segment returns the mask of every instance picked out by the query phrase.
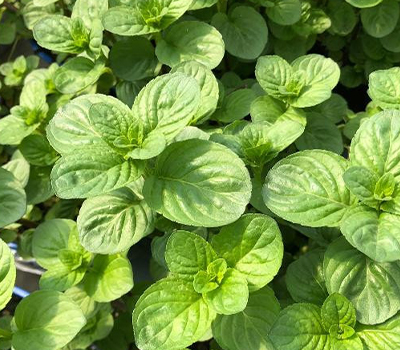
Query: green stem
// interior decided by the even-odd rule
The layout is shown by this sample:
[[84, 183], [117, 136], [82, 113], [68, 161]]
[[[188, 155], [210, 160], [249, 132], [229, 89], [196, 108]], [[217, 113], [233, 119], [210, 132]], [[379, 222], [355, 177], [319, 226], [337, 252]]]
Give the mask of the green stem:
[[226, 13], [227, 11], [227, 4], [228, 0], [219, 0], [217, 6], [218, 12]]
[[14, 53], [20, 38], [18, 36], [14, 41], [13, 45], [8, 56], [7, 61], [10, 61]]
[[262, 172], [263, 168], [261, 167], [252, 167], [253, 175], [254, 175], [254, 179], [259, 180], [261, 183], [262, 177]]

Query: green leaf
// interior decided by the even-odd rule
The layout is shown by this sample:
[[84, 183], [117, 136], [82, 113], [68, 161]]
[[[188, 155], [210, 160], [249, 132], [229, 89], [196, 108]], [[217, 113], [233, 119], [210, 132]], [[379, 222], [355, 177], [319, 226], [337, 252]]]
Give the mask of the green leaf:
[[196, 79], [200, 87], [200, 94], [201, 92], [199, 108], [192, 119], [191, 124], [201, 123], [210, 117], [217, 107], [219, 96], [219, 91], [217, 79], [211, 70], [202, 64], [195, 61], [189, 61], [176, 65], [171, 71], [171, 73], [180, 72]]
[[281, 265], [283, 254], [283, 247], [281, 235], [278, 227], [275, 221], [271, 218], [265, 215], [259, 214], [246, 214], [235, 222], [222, 228], [219, 234], [214, 236], [211, 243], [217, 254], [225, 259], [229, 266], [239, 271], [247, 280], [251, 292], [261, 288], [271, 281], [278, 271]]
[[377, 38], [381, 38], [391, 33], [395, 29], [397, 22], [399, 18], [399, 4], [394, 0], [385, 0], [372, 8], [366, 8], [361, 10], [361, 21], [363, 25], [364, 30], [370, 35]]
[[123, 187], [129, 183], [134, 181], [142, 175], [143, 169], [143, 162], [132, 160], [126, 160], [121, 156], [106, 148], [93, 148], [95, 147], [64, 156], [56, 162], [51, 173], [52, 185], [58, 197], [67, 199], [74, 198], [84, 198], [96, 196]]
[[155, 56], [154, 47], [148, 39], [141, 37], [133, 37], [122, 40], [116, 42], [111, 49], [109, 58], [111, 67], [116, 76], [127, 81], [135, 81], [154, 76], [158, 65], [158, 61]]
[[29, 180], [27, 185], [25, 188], [27, 199], [27, 204], [31, 204], [33, 205], [41, 203], [45, 201], [54, 195], [54, 192], [52, 188], [50, 179], [51, 167], [37, 167], [31, 166]]
[[381, 263], [375, 262], [354, 248], [343, 237], [331, 243], [326, 252], [324, 260], [324, 272], [327, 289], [330, 294], [336, 292], [341, 294], [350, 300], [354, 306], [357, 312], [357, 320], [364, 324], [377, 324], [385, 321], [394, 315], [400, 308], [400, 281], [399, 262], [385, 263]]
[[323, 102], [330, 98], [332, 89], [339, 83], [340, 71], [339, 66], [331, 59], [315, 54], [310, 54], [298, 58], [292, 62], [292, 66], [295, 72], [303, 72], [305, 81], [305, 86], [303, 90], [295, 103], [292, 103], [292, 106], [301, 108], [313, 106]]
[[30, 173], [30, 166], [29, 164], [23, 156], [21, 152], [17, 150], [13, 154], [9, 162], [8, 162], [2, 166], [2, 168], [7, 170], [13, 174], [16, 179], [17, 180], [21, 183], [22, 187], [26, 186], [28, 182]]
[[354, 307], [348, 299], [338, 293], [333, 293], [326, 299], [322, 306], [321, 311], [322, 322], [326, 330], [329, 331], [332, 326], [342, 325], [346, 325], [350, 327], [354, 328], [356, 324], [356, 312]]
[[235, 350], [252, 349], [272, 349], [272, 344], [267, 335], [272, 325], [276, 319], [280, 310], [280, 305], [271, 288], [267, 286], [250, 294], [248, 303], [246, 307], [243, 311], [233, 315], [218, 315], [212, 326], [213, 334], [217, 342], [225, 349]]
[[107, 144], [89, 118], [89, 113], [91, 106], [98, 103], [111, 104], [115, 108], [121, 109], [124, 112], [127, 108], [123, 104], [110, 96], [106, 96], [99, 94], [88, 94], [76, 98], [57, 110], [55, 115], [50, 122], [47, 128], [47, 137], [50, 143], [55, 150], [62, 155], [73, 154], [79, 151], [86, 151], [88, 146], [107, 147]]
[[216, 253], [208, 242], [197, 234], [186, 231], [175, 231], [168, 240], [165, 253], [165, 259], [169, 270], [173, 273], [179, 275], [179, 277], [192, 281], [195, 275], [201, 270], [206, 271], [209, 264], [218, 258], [217, 257]]
[[6, 226], [18, 220], [25, 214], [26, 210], [26, 195], [24, 191], [21, 183], [16, 179], [12, 173], [5, 169], [0, 168], [0, 210], [1, 214], [0, 219], [0, 227]]
[[259, 58], [257, 62], [256, 69], [255, 73], [258, 81], [263, 89], [272, 97], [279, 99], [281, 96], [278, 92], [280, 86], [284, 86], [289, 83], [290, 80], [293, 73], [292, 67], [290, 65], [287, 61], [280, 57], [275, 55], [268, 56], [264, 56]]
[[[76, 18], [80, 18], [83, 22], [87, 28], [91, 28], [93, 21], [97, 19], [101, 19], [104, 14], [108, 8], [108, 0], [76, 0], [74, 4], [71, 16], [72, 19]], [[55, 2], [57, 1], [52, 1]]]
[[[377, 70], [371, 73], [369, 77], [369, 88], [368, 93], [372, 100], [380, 107], [385, 108], [400, 109], [400, 90], [399, 86], [400, 82], [400, 67], [395, 67], [385, 70]], [[399, 114], [397, 112], [393, 112], [394, 116]], [[389, 112], [384, 112], [388, 115], [389, 115]]]
[[328, 14], [330, 18], [332, 23], [330, 29], [333, 33], [342, 36], [348, 35], [352, 32], [358, 21], [356, 13], [354, 9], [348, 4], [344, 2], [338, 2], [334, 0], [328, 1]]
[[[130, 109], [123, 103], [116, 99], [111, 97], [107, 97], [105, 102], [94, 103], [90, 108], [88, 118], [91, 125], [94, 131], [108, 146], [116, 152], [125, 155], [126, 150], [122, 149], [126, 147], [128, 151], [132, 147], [136, 146], [142, 136], [140, 122], [132, 116]], [[125, 140], [127, 144], [123, 144], [120, 140]]]
[[265, 20], [261, 14], [251, 7], [245, 6], [237, 6], [227, 14], [220, 12], [216, 13], [213, 17], [211, 23], [221, 34], [225, 43], [227, 52], [236, 57], [249, 60], [258, 58], [265, 48], [268, 38], [268, 29]]
[[25, 158], [30, 164], [38, 166], [49, 166], [55, 163], [55, 162], [59, 157], [55, 150], [51, 147], [49, 143], [45, 137], [39, 134], [34, 134], [26, 137], [21, 143], [19, 149]]
[[86, 292], [83, 287], [83, 284], [79, 284], [78, 286], [75, 286], [65, 291], [64, 295], [68, 297], [77, 304], [78, 304], [87, 319], [88, 319], [94, 316], [98, 310], [98, 303], [93, 300]]
[[191, 5], [189, 9], [192, 10], [200, 9], [205, 8], [206, 8], [210, 7], [218, 2], [218, 0], [193, 0]]
[[48, 15], [37, 21], [33, 28], [33, 36], [39, 45], [49, 50], [68, 53], [77, 54], [84, 51], [84, 43], [80, 43], [76, 41], [73, 35], [73, 22], [70, 18], [60, 15]]
[[278, 162], [267, 175], [263, 190], [264, 201], [269, 209], [284, 219], [296, 223], [307, 226], [316, 227], [326, 226], [333, 227], [338, 226], [348, 207], [355, 202], [342, 178], [347, 166], [347, 161], [341, 157], [331, 152], [320, 150], [311, 150], [296, 153]]
[[167, 147], [157, 160], [154, 174], [146, 179], [143, 192], [145, 199], [152, 208], [170, 220], [189, 225], [205, 227], [214, 227], [228, 224], [238, 219], [243, 212], [250, 199], [251, 193], [251, 184], [249, 174], [242, 161], [231, 151], [225, 147], [209, 141], [192, 139], [175, 143]]
[[203, 299], [201, 294], [196, 293], [193, 288], [192, 284], [173, 277], [160, 280], [154, 284], [144, 292], [138, 301], [133, 313], [133, 326], [135, 334], [135, 340], [137, 347], [145, 350], [174, 349], [178, 350], [188, 346], [200, 339], [210, 327], [212, 320], [216, 317], [215, 312], [211, 310]]
[[146, 85], [141, 91], [136, 99], [132, 108], [133, 114], [141, 120], [143, 124], [145, 134], [155, 131], [163, 133], [167, 141], [171, 140], [186, 126], [187, 126], [197, 111], [201, 100], [200, 89], [199, 85], [194, 78], [187, 76], [182, 73], [174, 73], [158, 77]]
[[75, 94], [85, 89], [91, 85], [97, 82], [104, 70], [105, 64], [104, 60], [100, 59], [94, 62], [87, 58], [83, 57], [74, 57], [66, 62], [64, 65], [57, 69], [54, 79], [54, 83], [58, 91], [64, 94]]
[[376, 184], [379, 178], [372, 172], [363, 166], [351, 166], [344, 172], [343, 177], [346, 185], [350, 190], [359, 200], [364, 201], [369, 201], [365, 204], [369, 205], [368, 202], [377, 203], [374, 200], [374, 193]]
[[204, 294], [204, 298], [208, 305], [219, 314], [230, 315], [235, 314], [244, 310], [247, 304], [249, 296], [249, 291], [246, 280], [241, 273], [234, 269], [228, 269], [225, 274], [222, 280], [217, 288]]
[[0, 24], [0, 44], [3, 45], [9, 45], [13, 43], [15, 39], [16, 35], [16, 24], [14, 23], [10, 23], [6, 22]]
[[[396, 150], [400, 145], [400, 111], [391, 110], [379, 113], [363, 122], [352, 141], [350, 150], [352, 166], [362, 166], [374, 173], [379, 178], [387, 173], [392, 173], [396, 180], [400, 175], [400, 164]], [[375, 152], [370, 152], [372, 148]]]
[[348, 113], [348, 109], [347, 102], [343, 97], [335, 93], [333, 93], [330, 98], [317, 106], [311, 107], [309, 111], [313, 112], [317, 112], [336, 124], [342, 122], [346, 119]]
[[275, 347], [281, 350], [330, 350], [332, 345], [332, 341], [329, 335], [325, 330], [322, 324], [322, 320], [319, 307], [312, 304], [301, 303], [292, 305], [281, 311], [271, 330], [269, 335]]
[[80, 240], [82, 244], [88, 251], [101, 254], [113, 254], [127, 250], [141, 239], [151, 233], [154, 227], [155, 215], [145, 201], [134, 193], [131, 189], [125, 187], [108, 194], [88, 199], [83, 203], [77, 220]]
[[386, 212], [379, 213], [374, 209], [363, 205], [359, 205], [350, 209], [346, 214], [343, 219], [340, 227], [343, 234], [349, 242], [349, 243], [372, 259], [378, 262], [391, 262], [400, 260], [400, 217]]
[[344, 149], [343, 145], [342, 134], [336, 125], [331, 121], [326, 119], [326, 116], [315, 112], [309, 112], [307, 115], [307, 124], [303, 133], [295, 142], [296, 146], [299, 150], [316, 149], [322, 149], [333, 152], [338, 154], [342, 154]]
[[278, 24], [286, 26], [291, 25], [295, 23], [300, 20], [301, 16], [301, 4], [299, 0], [291, 0], [283, 1], [275, 0], [272, 7], [267, 7], [267, 14], [270, 19], [274, 22]]
[[262, 88], [266, 91], [268, 95], [286, 102], [292, 106], [300, 108], [309, 107], [319, 104], [330, 98], [331, 94], [331, 90], [335, 87], [339, 80], [340, 74], [339, 66], [332, 60], [316, 54], [309, 54], [311, 55], [302, 56], [293, 61], [292, 66], [282, 58], [274, 55], [261, 57], [257, 62], [256, 71], [256, 77]]
[[76, 285], [81, 282], [85, 275], [86, 271], [86, 267], [71, 271], [63, 264], [59, 263], [57, 265], [53, 265], [49, 270], [44, 272], [41, 277], [39, 281], [39, 285], [41, 289], [47, 289], [59, 291], [64, 291]]
[[272, 125], [278, 122], [288, 120], [292, 121], [296, 121], [305, 126], [307, 122], [305, 113], [300, 109], [295, 108], [288, 106], [284, 103], [267, 95], [266, 95], [257, 98], [252, 102], [250, 111], [252, 122], [267, 122]]
[[[271, 125], [267, 122], [252, 123], [246, 126], [239, 135], [242, 149], [246, 162], [252, 166], [257, 167], [261, 167], [274, 158], [282, 151], [294, 142], [304, 132], [304, 125], [296, 121], [288, 120], [283, 120]], [[282, 136], [282, 130], [285, 130], [285, 134]]]
[[356, 328], [357, 334], [363, 342], [367, 350], [397, 350], [400, 339], [400, 314], [397, 314], [385, 322], [378, 325], [371, 326], [358, 324]]
[[91, 298], [98, 302], [109, 302], [118, 299], [130, 291], [133, 287], [133, 276], [131, 264], [128, 259], [120, 255], [98, 255], [94, 258], [92, 267], [85, 276], [84, 284], [85, 290]]
[[172, 26], [167, 30], [162, 40], [158, 42], [156, 49], [156, 54], [160, 62], [169, 66], [173, 67], [182, 62], [193, 60], [203, 64], [211, 69], [216, 68], [222, 60], [225, 52], [225, 46], [221, 34], [212, 26], [204, 22], [192, 21], [183, 21]]
[[323, 269], [324, 249], [319, 248], [306, 253], [289, 265], [285, 277], [286, 285], [291, 297], [297, 302], [310, 303], [318, 305], [322, 305], [328, 295], [325, 284], [325, 279], [323, 273]]
[[27, 125], [25, 121], [21, 116], [10, 115], [0, 119], [0, 145], [19, 145], [24, 138], [32, 133], [36, 129], [38, 128], [39, 124], [37, 123], [31, 125]]
[[[16, 330], [12, 339], [12, 345], [15, 350], [24, 350], [28, 348], [32, 350], [52, 350], [61, 348], [68, 344], [85, 325], [86, 320], [79, 306], [73, 302], [67, 297], [59, 292], [48, 290], [34, 292], [19, 303], [15, 311], [14, 321]], [[68, 323], [68, 327], [64, 326]]]
[[133, 7], [121, 6], [113, 7], [108, 10], [103, 17], [103, 24], [106, 30], [110, 31], [115, 34], [128, 36], [148, 34], [161, 31], [169, 26], [184, 14], [188, 9], [193, 1], [190, 0], [139, 0], [132, 3]]
[[377, 5], [383, 1], [384, 0], [347, 0], [345, 1], [349, 3], [353, 6], [359, 8], [364, 8], [373, 7]]
[[4, 309], [7, 304], [10, 300], [12, 296], [14, 286], [16, 278], [16, 269], [13, 255], [6, 243], [2, 240], [0, 240], [0, 274], [1, 278], [0, 283], [0, 310]]
[[250, 112], [250, 108], [252, 103], [256, 97], [255, 93], [250, 89], [239, 89], [227, 95], [223, 100], [221, 104], [211, 118], [221, 122], [226, 123], [230, 123], [236, 120], [240, 120], [247, 116]]

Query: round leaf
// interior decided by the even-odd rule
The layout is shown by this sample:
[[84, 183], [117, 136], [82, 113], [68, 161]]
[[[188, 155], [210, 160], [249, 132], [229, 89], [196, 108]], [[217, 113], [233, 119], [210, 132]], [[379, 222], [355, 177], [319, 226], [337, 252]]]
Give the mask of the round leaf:
[[146, 179], [144, 187], [144, 197], [152, 208], [167, 218], [180, 223], [194, 226], [209, 227], [222, 226], [237, 220], [244, 211], [250, 199], [251, 193], [251, 183], [249, 174], [242, 161], [231, 151], [225, 147], [209, 141], [192, 139], [175, 143], [167, 147], [157, 160], [155, 173]]

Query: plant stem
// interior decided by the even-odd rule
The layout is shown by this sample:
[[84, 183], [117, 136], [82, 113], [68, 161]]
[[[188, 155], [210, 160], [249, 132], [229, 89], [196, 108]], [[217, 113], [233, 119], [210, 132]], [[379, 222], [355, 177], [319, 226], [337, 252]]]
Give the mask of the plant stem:
[[13, 12], [18, 12], [18, 8], [14, 6], [14, 5], [7, 2], [4, 2], [2, 5], [4, 6], [9, 10]]
[[226, 13], [227, 11], [227, 4], [228, 0], [219, 0], [217, 6], [218, 12]]
[[20, 38], [18, 37], [16, 37], [16, 38], [11, 49], [7, 59], [7, 61], [10, 61], [14, 53], [17, 46], [18, 42]]

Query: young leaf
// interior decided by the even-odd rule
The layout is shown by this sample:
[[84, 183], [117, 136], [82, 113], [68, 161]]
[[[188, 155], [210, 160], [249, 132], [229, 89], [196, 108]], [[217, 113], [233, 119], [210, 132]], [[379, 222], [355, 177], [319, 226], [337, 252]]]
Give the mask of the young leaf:
[[250, 294], [248, 303], [246, 307], [243, 311], [233, 315], [218, 315], [212, 325], [213, 334], [217, 342], [224, 348], [232, 350], [255, 349], [267, 349], [272, 348], [272, 343], [267, 335], [272, 325], [276, 319], [280, 310], [280, 305], [271, 288], [266, 286], [261, 289]]
[[[86, 319], [79, 306], [72, 301], [66, 296], [59, 292], [48, 290], [34, 292], [19, 303], [15, 311], [14, 321], [16, 330], [12, 338], [12, 345], [15, 350], [24, 350], [28, 348], [32, 350], [52, 350], [61, 348], [68, 344], [86, 324]], [[68, 327], [64, 326], [68, 323]]]
[[242, 161], [231, 151], [225, 147], [209, 141], [192, 139], [175, 143], [167, 147], [157, 160], [154, 174], [146, 179], [143, 192], [145, 199], [152, 208], [169, 219], [186, 225], [214, 227], [230, 223], [238, 219], [243, 212], [250, 199], [251, 193], [251, 184], [249, 174]]
[[168, 240], [168, 241], [165, 253], [165, 259], [169, 270], [173, 273], [179, 275], [179, 277], [191, 281], [200, 270], [206, 271], [209, 264], [218, 258], [210, 244], [204, 239], [197, 234], [185, 231], [175, 231]]
[[200, 100], [200, 88], [195, 79], [182, 73], [174, 73], [161, 76], [153, 80], [144, 87], [137, 97], [132, 108], [133, 114], [141, 120], [143, 124], [145, 134], [155, 131], [163, 133], [167, 141], [171, 140], [188, 124], [199, 108]]
[[250, 291], [258, 290], [270, 282], [277, 273], [281, 265], [283, 254], [283, 246], [280, 231], [275, 221], [271, 218], [265, 215], [259, 214], [246, 214], [234, 223], [222, 228], [219, 234], [213, 237], [211, 244], [219, 256], [223, 257], [227, 262], [229, 266], [239, 271], [247, 280]]
[[155, 218], [154, 213], [143, 199], [138, 197], [131, 189], [125, 187], [108, 194], [88, 199], [83, 203], [77, 220], [79, 231], [79, 236], [83, 246], [90, 252], [102, 254], [115, 254], [127, 250], [134, 244], [153, 231]]
[[347, 167], [347, 163], [345, 159], [331, 152], [320, 150], [311, 150], [296, 153], [278, 162], [267, 175], [263, 190], [263, 198], [269, 209], [286, 220], [303, 225], [314, 227], [328, 226], [333, 227], [338, 226], [348, 207], [355, 202], [342, 178], [343, 174]]
[[5, 169], [0, 168], [0, 214], [1, 212], [0, 221], [0, 227], [6, 226], [21, 218], [25, 214], [26, 208], [26, 195], [23, 188], [21, 183], [16, 179], [12, 173]]
[[124, 6], [118, 6], [110, 8], [103, 17], [103, 22], [105, 29], [115, 34], [128, 36], [148, 34], [161, 31], [166, 28], [184, 14], [191, 4], [192, 0], [139, 0], [132, 3], [132, 7]]
[[227, 51], [234, 56], [244, 59], [249, 59], [249, 60], [258, 58], [265, 48], [268, 38], [268, 29], [265, 20], [260, 13], [251, 7], [247, 6], [237, 6], [227, 15], [221, 12], [216, 13], [213, 17], [211, 23], [222, 35]]
[[400, 308], [400, 281], [399, 262], [385, 263], [377, 263], [355, 249], [342, 237], [331, 244], [326, 252], [324, 260], [324, 272], [327, 289], [330, 294], [336, 292], [341, 294], [350, 300], [354, 306], [357, 312], [357, 320], [364, 324], [378, 324], [385, 321], [397, 313]]
[[214, 311], [208, 307], [201, 294], [195, 292], [191, 283], [182, 281], [181, 279], [171, 277], [160, 280], [154, 284], [144, 292], [138, 301], [134, 310], [132, 319], [135, 336], [136, 345], [140, 348], [144, 350], [174, 349], [178, 350], [191, 345], [202, 337], [210, 327], [212, 322], [216, 315]]
[[249, 291], [245, 277], [235, 269], [228, 268], [222, 280], [217, 288], [204, 294], [204, 299], [211, 308], [215, 310], [216, 313], [226, 315], [230, 315], [235, 314], [244, 310], [247, 304], [249, 296]]
[[192, 21], [183, 21], [170, 27], [161, 41], [157, 43], [156, 54], [160, 62], [169, 66], [173, 67], [184, 61], [189, 61], [193, 60], [203, 64], [212, 70], [217, 67], [223, 58], [225, 51], [225, 46], [221, 34], [212, 26], [204, 22]]
[[333, 293], [326, 299], [322, 306], [321, 311], [322, 322], [326, 330], [329, 331], [332, 326], [342, 325], [346, 325], [350, 327], [354, 328], [356, 324], [356, 312], [354, 307], [348, 299], [338, 293]]

